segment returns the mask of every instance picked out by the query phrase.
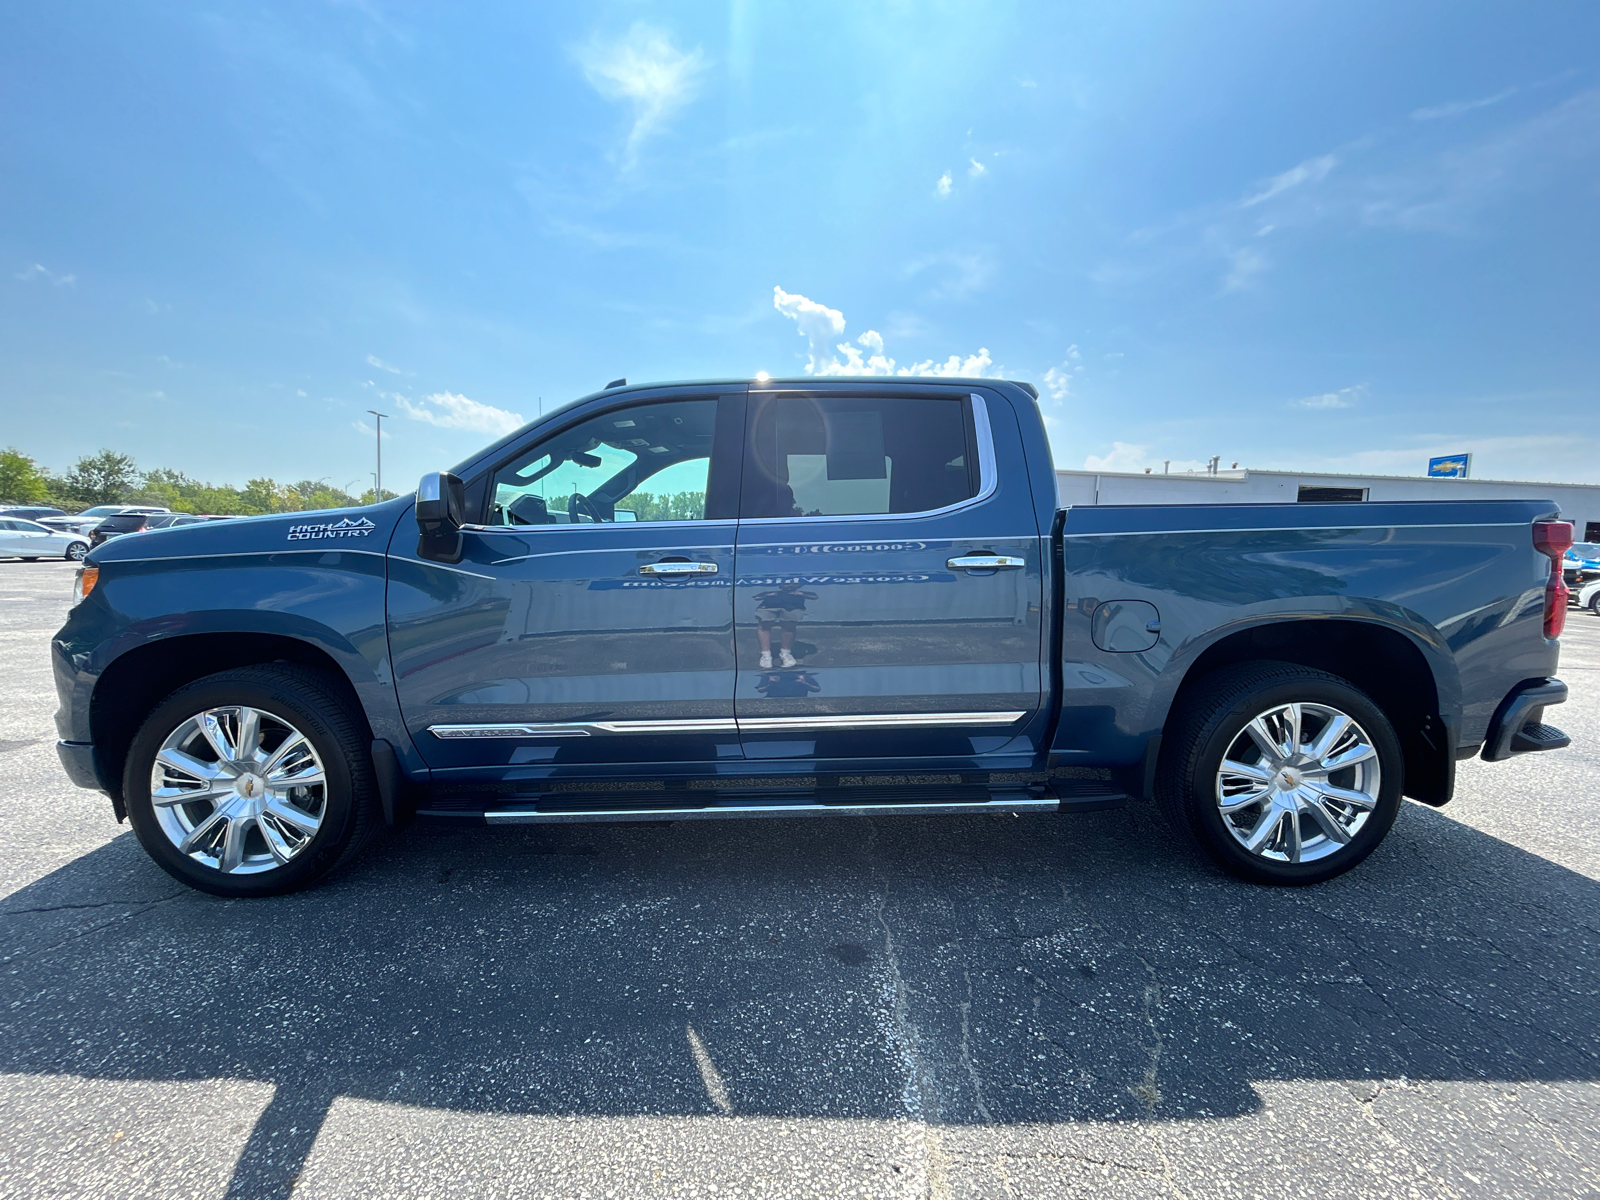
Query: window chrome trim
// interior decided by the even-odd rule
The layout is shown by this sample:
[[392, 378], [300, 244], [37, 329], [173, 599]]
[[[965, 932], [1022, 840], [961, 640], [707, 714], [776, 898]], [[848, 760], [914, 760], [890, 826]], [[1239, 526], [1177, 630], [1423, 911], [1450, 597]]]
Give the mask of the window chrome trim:
[[845, 522], [910, 520], [945, 515], [977, 505], [991, 498], [997, 488], [998, 478], [993, 436], [985, 400], [980, 394], [972, 393], [968, 395], [972, 405], [973, 424], [979, 468], [979, 492], [974, 496], [939, 508], [906, 513], [880, 513], [785, 517], [740, 518], [741, 525], [828, 521]]
[[790, 717], [714, 718], [646, 721], [605, 721], [545, 723], [490, 723], [430, 725], [426, 731], [443, 740], [584, 737], [600, 734], [655, 734], [822, 731], [848, 729], [927, 728], [955, 726], [1010, 726], [1027, 715], [1026, 711], [953, 713], [821, 714]]
[[723, 526], [731, 528], [737, 524], [736, 519], [727, 518], [673, 521], [638, 521], [535, 525], [500, 525], [464, 524], [459, 527], [463, 531], [479, 533], [510, 533], [527, 534], [532, 532], [557, 530], [574, 531], [578, 530], [678, 528], [690, 527], [701, 528]]

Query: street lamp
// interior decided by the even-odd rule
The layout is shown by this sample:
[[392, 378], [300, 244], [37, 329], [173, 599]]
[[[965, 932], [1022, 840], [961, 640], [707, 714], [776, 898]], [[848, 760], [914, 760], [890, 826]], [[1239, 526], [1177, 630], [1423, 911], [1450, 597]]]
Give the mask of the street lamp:
[[381, 421], [390, 414], [383, 414], [373, 410], [366, 410], [376, 418], [376, 439], [377, 443], [376, 454], [375, 493], [375, 503], [381, 503], [382, 499], [381, 478]]

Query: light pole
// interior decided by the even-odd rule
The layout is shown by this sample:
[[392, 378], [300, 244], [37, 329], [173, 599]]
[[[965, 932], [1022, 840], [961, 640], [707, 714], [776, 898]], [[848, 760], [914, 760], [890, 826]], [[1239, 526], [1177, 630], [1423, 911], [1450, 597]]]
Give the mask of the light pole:
[[375, 503], [381, 503], [382, 499], [381, 478], [381, 422], [389, 414], [383, 414], [373, 410], [366, 410], [376, 418], [376, 439], [377, 443], [376, 454], [375, 493]]

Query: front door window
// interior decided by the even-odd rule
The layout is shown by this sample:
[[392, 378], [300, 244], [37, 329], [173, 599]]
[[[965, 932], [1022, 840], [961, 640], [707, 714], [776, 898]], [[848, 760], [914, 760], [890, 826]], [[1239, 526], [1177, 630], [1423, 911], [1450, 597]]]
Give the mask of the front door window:
[[709, 468], [718, 404], [714, 399], [641, 405], [597, 416], [542, 442], [495, 474], [487, 524], [499, 526], [556, 525], [622, 522], [672, 522], [705, 520]]

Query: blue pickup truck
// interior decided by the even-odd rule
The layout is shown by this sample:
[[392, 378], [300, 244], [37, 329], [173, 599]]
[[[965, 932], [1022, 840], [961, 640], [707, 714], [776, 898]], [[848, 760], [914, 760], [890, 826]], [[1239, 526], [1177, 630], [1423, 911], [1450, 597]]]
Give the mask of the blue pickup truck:
[[1257, 883], [1314, 884], [1357, 865], [1388, 832], [1404, 795], [1437, 807], [1451, 799], [1456, 760], [1558, 749], [1570, 740], [1541, 719], [1567, 692], [1554, 675], [1567, 600], [1560, 565], [1573, 534], [1550, 501], [1059, 507], [1049, 445], [1033, 388], [999, 380], [805, 379], [612, 386], [547, 415], [402, 498], [361, 509], [281, 515], [142, 533], [98, 546], [80, 572], [78, 601], [53, 643], [61, 761], [76, 784], [103, 790], [160, 866], [193, 887], [233, 897], [304, 887], [354, 855], [377, 827], [424, 821], [484, 825], [747, 817], [1068, 812], [1152, 799], [1224, 869]]

